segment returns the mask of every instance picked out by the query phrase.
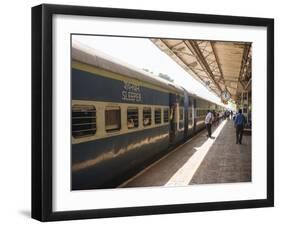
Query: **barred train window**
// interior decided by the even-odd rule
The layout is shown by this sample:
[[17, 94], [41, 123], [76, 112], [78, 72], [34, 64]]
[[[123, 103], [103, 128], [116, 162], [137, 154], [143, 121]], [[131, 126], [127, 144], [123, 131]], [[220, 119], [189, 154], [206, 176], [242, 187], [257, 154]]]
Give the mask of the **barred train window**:
[[94, 106], [86, 105], [74, 105], [72, 108], [72, 135], [74, 138], [78, 138], [88, 136], [94, 135], [96, 132], [96, 109]]
[[144, 108], [143, 109], [143, 126], [147, 126], [151, 125], [151, 108], [147, 107], [146, 107]]
[[105, 110], [105, 129], [107, 132], [116, 131], [121, 129], [121, 111], [120, 107], [106, 107]]
[[129, 129], [133, 128], [137, 128], [139, 124], [138, 115], [138, 108], [128, 108], [127, 111], [127, 125]]
[[180, 106], [179, 111], [180, 120], [183, 120], [183, 108], [181, 107]]
[[161, 122], [161, 108], [156, 108], [154, 112], [155, 122], [155, 124], [160, 124]]
[[164, 123], [167, 123], [169, 120], [169, 109], [164, 109]]

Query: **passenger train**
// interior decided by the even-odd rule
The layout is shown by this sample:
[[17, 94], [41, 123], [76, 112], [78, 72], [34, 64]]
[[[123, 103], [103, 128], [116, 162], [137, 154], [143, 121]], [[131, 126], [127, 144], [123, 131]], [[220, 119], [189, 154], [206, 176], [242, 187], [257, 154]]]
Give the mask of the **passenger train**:
[[112, 58], [96, 50], [73, 41], [72, 46], [71, 78], [72, 98], [72, 117], [71, 184], [73, 190], [104, 188], [114, 188], [177, 146], [190, 138], [205, 127], [204, 121], [208, 108], [217, 112], [224, 111], [223, 107], [201, 98], [170, 82], [164, 80]]

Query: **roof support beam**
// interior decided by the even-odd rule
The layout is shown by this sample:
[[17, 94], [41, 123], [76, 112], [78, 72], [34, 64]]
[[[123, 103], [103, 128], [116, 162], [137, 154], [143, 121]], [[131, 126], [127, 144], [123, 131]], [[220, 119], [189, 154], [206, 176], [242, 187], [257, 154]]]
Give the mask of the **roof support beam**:
[[242, 78], [247, 76], [248, 73], [251, 68], [251, 45], [250, 43], [246, 45], [245, 45], [241, 62], [240, 72], [239, 75], [239, 79], [238, 79], [244, 90], [247, 90], [248, 86], [247, 85], [249, 81], [246, 81], [246, 84], [244, 84], [244, 80]]
[[[175, 61], [185, 70], [191, 73], [195, 79], [199, 81], [206, 86], [206, 81], [201, 77], [204, 77], [208, 79], [210, 79], [206, 73], [206, 72], [198, 59], [195, 54], [191, 51], [193, 55], [189, 54], [186, 54], [194, 58], [195, 61], [200, 64], [202, 69], [198, 68], [199, 67], [194, 67], [190, 65], [187, 65], [182, 58], [179, 53], [184, 53], [181, 51], [176, 51], [166, 44], [164, 39], [152, 39], [152, 42], [157, 46]], [[219, 96], [220, 95], [220, 91], [215, 87], [207, 86], [209, 90], [210, 90], [215, 93]], [[198, 76], [198, 71], [199, 71], [206, 74], [206, 76]], [[189, 51], [190, 49], [186, 44], [184, 41], [180, 44], [184, 43], [187, 49], [188, 47]]]
[[196, 41], [190, 40], [185, 42], [185, 43], [187, 42], [189, 43], [191, 48], [192, 48], [192, 51], [203, 65], [203, 66], [206, 70], [208, 72], [209, 76], [213, 82], [216, 86], [216, 87], [220, 92], [221, 94], [222, 90], [221, 88], [215, 79], [214, 75], [213, 75], [212, 71], [209, 66], [209, 65], [206, 61], [206, 60], [203, 55], [201, 51], [200, 50], [199, 46], [197, 45]]
[[165, 39], [151, 39], [153, 43], [170, 57], [186, 71], [188, 72], [197, 80], [218, 96], [222, 98], [222, 101], [227, 101], [229, 97], [234, 100], [236, 99], [238, 92], [251, 88], [251, 82], [249, 82], [251, 77], [251, 43], [243, 42], [229, 42], [205, 40], [187, 40]]

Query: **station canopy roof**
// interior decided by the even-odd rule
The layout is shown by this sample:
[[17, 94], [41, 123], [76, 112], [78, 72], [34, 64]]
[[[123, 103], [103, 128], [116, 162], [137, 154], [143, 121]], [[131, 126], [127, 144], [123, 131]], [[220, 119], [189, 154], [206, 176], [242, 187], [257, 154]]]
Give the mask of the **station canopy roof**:
[[177, 63], [187, 72], [211, 91], [221, 98], [223, 103], [227, 103], [228, 100], [232, 100], [235, 102], [239, 101], [241, 91], [242, 92], [246, 92], [251, 91], [251, 74], [252, 46], [250, 42], [213, 41], [205, 40], [191, 40], [169, 39], [151, 39], [152, 42], [161, 50], [165, 53]]

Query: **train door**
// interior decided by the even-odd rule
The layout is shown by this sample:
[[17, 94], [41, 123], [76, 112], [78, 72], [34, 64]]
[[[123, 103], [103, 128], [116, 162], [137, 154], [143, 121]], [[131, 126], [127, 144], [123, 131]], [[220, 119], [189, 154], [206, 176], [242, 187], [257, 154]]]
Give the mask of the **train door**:
[[193, 133], [197, 132], [196, 131], [196, 120], [197, 116], [196, 112], [197, 104], [195, 97], [192, 102], [193, 102], [192, 106], [193, 105], [192, 109], [193, 119]]
[[184, 92], [184, 139], [187, 139], [189, 134], [189, 110], [188, 112], [189, 108], [189, 100], [190, 102], [188, 94], [185, 90]]
[[170, 123], [169, 130], [170, 144], [174, 143], [176, 135], [177, 126], [176, 122], [177, 104], [177, 99], [175, 94], [169, 94], [169, 99], [170, 99], [169, 103], [170, 107], [170, 112], [169, 121]]
[[188, 106], [188, 136], [190, 136], [194, 133], [195, 129], [195, 116], [194, 101], [195, 101], [193, 97], [189, 97]]

